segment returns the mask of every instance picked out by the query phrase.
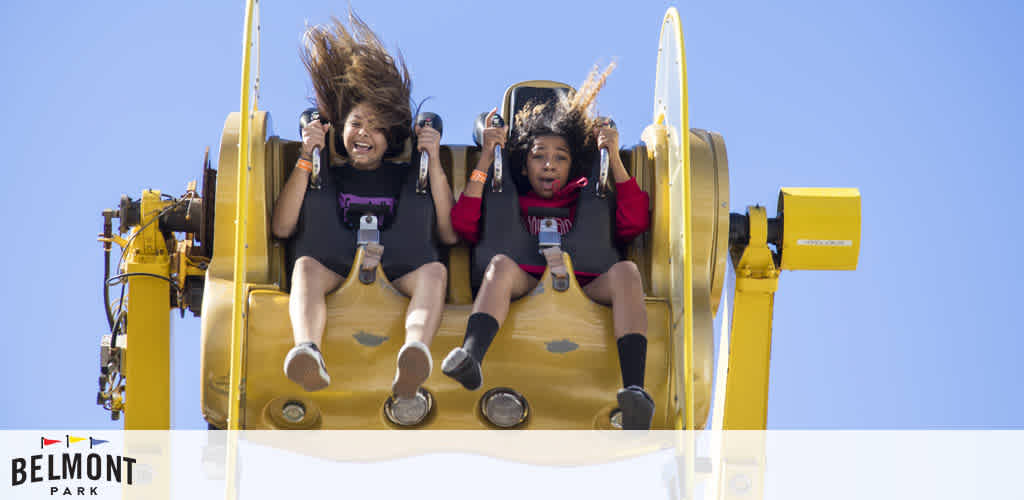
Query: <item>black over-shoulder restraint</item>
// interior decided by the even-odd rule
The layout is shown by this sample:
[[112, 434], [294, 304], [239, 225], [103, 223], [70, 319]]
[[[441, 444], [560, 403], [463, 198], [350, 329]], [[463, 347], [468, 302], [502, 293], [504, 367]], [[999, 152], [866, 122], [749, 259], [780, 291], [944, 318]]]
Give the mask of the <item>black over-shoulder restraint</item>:
[[[473, 249], [471, 263], [471, 284], [475, 292], [479, 288], [485, 271], [491, 259], [498, 254], [505, 254], [520, 264], [545, 266], [547, 262], [540, 253], [537, 237], [529, 233], [522, 222], [517, 191], [508, 169], [502, 179], [502, 192], [492, 192], [493, 163], [489, 169], [482, 197], [480, 241]], [[604, 198], [597, 197], [596, 190], [599, 173], [599, 163], [596, 155], [590, 155], [584, 161], [588, 182], [580, 191], [572, 229], [562, 237], [562, 249], [571, 255], [575, 271], [602, 274], [623, 258], [615, 243], [615, 217], [616, 203], [614, 193], [610, 193]], [[503, 151], [503, 162], [509, 166], [509, 156]]]
[[[348, 276], [356, 253], [357, 229], [349, 228], [343, 221], [338, 209], [338, 196], [340, 188], [334, 175], [324, 175], [322, 189], [308, 189], [304, 198], [296, 232], [288, 242], [288, 271], [290, 272], [297, 257], [310, 256], [339, 275]], [[432, 196], [429, 189], [423, 194], [416, 194], [417, 169], [408, 168], [397, 200], [396, 213], [391, 224], [381, 230], [380, 243], [386, 248], [381, 262], [384, 273], [390, 279], [395, 279], [427, 263], [442, 260], [442, 251], [436, 236], [436, 215]], [[418, 153], [413, 155], [413, 160], [418, 164]], [[329, 156], [323, 151], [325, 161]]]

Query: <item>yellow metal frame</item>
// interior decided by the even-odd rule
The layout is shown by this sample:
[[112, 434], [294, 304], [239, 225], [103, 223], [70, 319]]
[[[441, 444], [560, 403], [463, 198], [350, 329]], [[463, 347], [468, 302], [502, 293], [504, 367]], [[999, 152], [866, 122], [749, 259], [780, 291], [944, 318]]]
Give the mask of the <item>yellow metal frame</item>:
[[242, 309], [244, 297], [245, 276], [247, 252], [238, 250], [247, 248], [247, 233], [249, 196], [250, 148], [249, 133], [252, 115], [257, 110], [249, 108], [251, 41], [255, 4], [255, 0], [249, 0], [246, 6], [244, 26], [241, 92], [241, 110], [238, 154], [235, 216], [233, 281], [231, 363], [230, 373], [228, 426], [230, 430], [240, 430], [240, 404], [242, 393], [241, 381], [243, 342], [242, 328], [244, 321]]
[[125, 430], [162, 430], [170, 428], [170, 347], [169, 304], [170, 256], [156, 219], [169, 202], [161, 200], [160, 191], [143, 191], [140, 203], [140, 224], [130, 238], [131, 243], [124, 250], [123, 272], [127, 274], [144, 273], [165, 277], [161, 279], [151, 276], [128, 276], [127, 308], [130, 312], [126, 335], [131, 341], [130, 359], [127, 359], [125, 376], [132, 388], [124, 420]]
[[767, 216], [764, 207], [747, 207], [750, 224], [750, 241], [743, 253], [736, 268], [736, 285], [729, 353], [725, 408], [723, 424], [725, 430], [762, 430], [766, 427], [773, 301], [777, 285], [779, 273], [775, 266], [773, 254], [767, 243]]
[[[681, 218], [680, 222], [670, 221], [672, 227], [681, 227], [680, 234], [668, 234], [673, 248], [669, 257], [669, 263], [673, 258], [682, 259], [681, 280], [677, 278], [674, 266], [669, 265], [673, 301], [674, 329], [681, 319], [682, 345], [675, 348], [681, 369], [677, 371], [676, 384], [682, 388], [684, 407], [676, 414], [676, 428], [694, 430], [696, 421], [694, 397], [693, 359], [694, 334], [693, 330], [694, 318], [693, 276], [692, 207], [689, 122], [685, 54], [682, 26], [677, 9], [670, 7], [664, 17], [660, 36], [655, 95], [654, 124], [668, 128], [655, 134], [658, 138], [665, 137], [668, 143], [668, 159], [673, 163], [678, 155], [680, 174], [678, 179], [673, 173], [676, 165], [670, 165], [668, 183], [681, 182], [681, 200], [677, 198], [671, 202], [682, 204], [679, 211], [671, 210]], [[673, 93], [673, 82], [678, 85], [678, 93]], [[681, 295], [682, 299], [678, 305], [674, 301]]]

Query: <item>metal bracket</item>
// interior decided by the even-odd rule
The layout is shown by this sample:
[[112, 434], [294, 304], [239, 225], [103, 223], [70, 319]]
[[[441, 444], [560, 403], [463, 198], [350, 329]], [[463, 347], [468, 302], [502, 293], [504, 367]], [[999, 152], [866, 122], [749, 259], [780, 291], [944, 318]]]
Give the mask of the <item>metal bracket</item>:
[[561, 241], [561, 236], [558, 230], [556, 219], [552, 217], [548, 217], [541, 219], [540, 226], [538, 233], [538, 241], [540, 249], [540, 253], [543, 253], [546, 248], [556, 247], [560, 247]]
[[380, 243], [380, 235], [378, 218], [373, 215], [365, 215], [360, 218], [360, 226], [357, 235], [357, 245], [365, 245], [369, 243]]

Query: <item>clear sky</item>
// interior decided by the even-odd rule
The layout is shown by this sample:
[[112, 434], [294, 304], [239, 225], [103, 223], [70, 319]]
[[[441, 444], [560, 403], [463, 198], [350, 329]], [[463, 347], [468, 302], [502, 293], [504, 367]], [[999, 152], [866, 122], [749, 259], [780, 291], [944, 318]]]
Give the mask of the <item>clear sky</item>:
[[[828, 2], [783, 0], [778, 2], [695, 2], [679, 4], [688, 55], [691, 126], [722, 132], [728, 149], [732, 211], [760, 202], [773, 213], [780, 186], [859, 187], [863, 196], [862, 244], [858, 271], [784, 273], [776, 296], [768, 425], [773, 429], [1018, 428], [1024, 425], [1020, 384], [1024, 339], [1015, 313], [1021, 272], [1014, 258], [1024, 242], [1017, 228], [1024, 81], [1020, 61], [1024, 9], [1017, 2]], [[0, 429], [117, 428], [95, 403], [99, 340], [106, 328], [101, 296], [101, 211], [149, 187], [180, 195], [188, 181], [199, 177], [204, 147], [216, 151], [225, 117], [239, 106], [243, 1], [5, 3], [0, 4], [0, 142], [6, 175], [0, 186], [0, 208], [5, 215], [3, 255], [5, 340], [0, 359]], [[651, 118], [657, 44], [662, 16], [671, 2], [633, 1], [392, 2], [353, 0], [352, 5], [390, 46], [402, 49], [414, 77], [413, 96], [445, 119], [445, 144], [469, 144], [472, 118], [498, 104], [505, 87], [520, 80], [547, 79], [577, 84], [593, 64], [616, 59], [619, 65], [599, 99], [600, 110], [616, 118], [625, 144], [634, 144]], [[297, 138], [297, 115], [309, 104], [310, 88], [297, 54], [302, 26], [345, 14], [345, 1], [266, 2], [263, 8], [261, 108], [271, 111], [279, 136]], [[174, 318], [175, 423], [178, 428], [205, 428], [199, 412], [199, 322]]]

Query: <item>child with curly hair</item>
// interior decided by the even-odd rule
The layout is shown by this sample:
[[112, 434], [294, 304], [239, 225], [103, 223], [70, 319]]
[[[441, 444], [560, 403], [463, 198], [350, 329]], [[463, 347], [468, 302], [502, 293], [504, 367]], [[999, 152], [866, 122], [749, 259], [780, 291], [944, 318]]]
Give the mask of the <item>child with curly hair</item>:
[[[556, 219], [560, 235], [572, 229], [579, 191], [586, 183], [581, 162], [603, 147], [610, 152], [610, 169], [616, 184], [616, 239], [624, 245], [649, 228], [649, 197], [627, 173], [619, 156], [618, 132], [602, 120], [591, 116], [591, 106], [609, 74], [615, 68], [613, 63], [601, 74], [595, 68], [579, 91], [553, 102], [529, 103], [514, 117], [516, 132], [509, 142], [508, 150], [512, 165], [519, 166], [530, 187], [529, 192], [519, 196], [520, 215], [526, 228], [534, 235], [538, 233], [539, 219], [528, 214], [530, 207], [567, 208], [570, 217]], [[644, 388], [647, 320], [640, 272], [634, 263], [622, 260], [600, 275], [575, 272], [577, 279], [590, 299], [612, 307], [623, 387], [617, 394], [625, 429], [649, 429], [655, 404]], [[492, 258], [486, 270], [467, 325], [463, 345], [451, 351], [442, 364], [442, 371], [471, 391], [482, 386], [482, 360], [508, 313], [511, 301], [520, 298], [536, 287], [545, 267], [519, 264], [506, 255], [498, 254]], [[506, 128], [487, 127], [483, 132], [482, 154], [471, 180], [452, 211], [453, 226], [462, 238], [474, 244], [479, 240], [482, 196], [489, 166], [494, 160], [494, 145], [506, 145]], [[493, 109], [484, 122], [491, 124]]]

